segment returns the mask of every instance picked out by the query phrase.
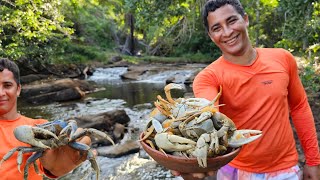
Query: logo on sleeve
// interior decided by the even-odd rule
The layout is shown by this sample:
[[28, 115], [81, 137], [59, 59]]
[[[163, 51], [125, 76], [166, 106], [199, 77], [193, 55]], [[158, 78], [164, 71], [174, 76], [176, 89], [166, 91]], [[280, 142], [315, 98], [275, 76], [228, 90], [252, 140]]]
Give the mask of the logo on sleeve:
[[265, 85], [268, 85], [273, 83], [273, 80], [268, 80], [266, 81], [265, 81], [260, 82]]

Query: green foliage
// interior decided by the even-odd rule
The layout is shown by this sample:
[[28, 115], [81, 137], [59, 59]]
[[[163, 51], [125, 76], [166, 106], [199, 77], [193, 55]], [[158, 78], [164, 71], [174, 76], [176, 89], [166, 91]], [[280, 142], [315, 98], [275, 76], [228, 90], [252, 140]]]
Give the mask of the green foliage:
[[300, 77], [302, 82], [308, 93], [315, 93], [320, 92], [320, 64], [316, 63], [315, 64], [315, 59], [319, 58], [320, 57], [313, 57], [311, 58], [306, 60], [305, 63], [304, 67], [300, 74]]
[[61, 50], [62, 51], [56, 51], [54, 55], [53, 54], [51, 58], [52, 63], [57, 63], [61, 64], [62, 63], [74, 63], [85, 64], [90, 62], [88, 61], [104, 61], [106, 58], [106, 52], [101, 50], [99, 47], [95, 46], [86, 45], [75, 43], [69, 40], [66, 40], [62, 42], [59, 42], [59, 46]]
[[289, 47], [298, 51], [303, 51], [307, 49], [311, 45], [319, 42], [320, 26], [320, 16], [318, 15], [320, 8], [319, 3], [312, 0], [298, 0], [294, 1], [288, 0], [283, 0], [279, 2], [279, 7], [277, 11], [279, 17], [284, 17], [280, 20], [282, 21], [281, 34], [281, 38], [295, 43], [291, 43], [297, 47]]
[[65, 25], [64, 16], [59, 12], [60, 1], [58, 0], [43, 1], [33, 0], [20, 0], [10, 3], [10, 1], [5, 1], [1, 0], [0, 5], [0, 56], [8, 57], [12, 59], [18, 59], [23, 57], [29, 59], [34, 59], [43, 58], [43, 56], [47, 56], [51, 51], [50, 44], [58, 39], [63, 40], [73, 33], [73, 30]]
[[[98, 0], [18, 0], [14, 1], [0, 0], [0, 56], [9, 57], [13, 59], [26, 58], [30, 60], [37, 60], [56, 61], [84, 62], [95, 60], [103, 61], [108, 58], [107, 54], [124, 46], [126, 38], [130, 31], [126, 18], [129, 14], [134, 16], [134, 35], [137, 49], [141, 51], [143, 56], [181, 57], [184, 59], [188, 58], [198, 61], [204, 61], [217, 58], [221, 53], [206, 34], [202, 24], [201, 15], [201, 9], [206, 0], [184, 0], [162, 1], [150, 0], [146, 1], [136, 0], [112, 0], [108, 1]], [[282, 47], [294, 52], [304, 52], [308, 49], [312, 53], [318, 52], [320, 28], [320, 3], [313, 0], [256, 0], [240, 0], [250, 18], [249, 35], [255, 46], [266, 47]]]
[[73, 43], [83, 44], [100, 47], [101, 48], [111, 48], [114, 43], [112, 37], [112, 31], [113, 26], [115, 26], [111, 19], [107, 16], [105, 12], [108, 11], [108, 6], [101, 6], [98, 1], [84, 1], [64, 0], [63, 5], [62, 11], [68, 20], [72, 21], [74, 25], [73, 27], [75, 32], [75, 36], [73, 36]]

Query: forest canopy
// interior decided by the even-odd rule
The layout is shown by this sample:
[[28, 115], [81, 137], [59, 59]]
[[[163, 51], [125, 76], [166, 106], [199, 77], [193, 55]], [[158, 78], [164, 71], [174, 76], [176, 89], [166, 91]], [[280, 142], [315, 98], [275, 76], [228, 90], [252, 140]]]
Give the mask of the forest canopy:
[[[201, 9], [206, 0], [177, 0], [167, 1], [145, 0], [110, 0], [106, 1], [100, 0], [0, 0], [0, 56], [16, 60], [39, 61], [50, 62], [58, 60], [76, 62], [105, 59], [109, 51], [132, 56], [138, 55], [170, 57], [197, 57], [202, 58], [219, 56], [220, 52], [207, 36], [201, 21]], [[250, 24], [249, 33], [254, 46], [259, 47], [280, 47], [285, 48], [295, 53], [301, 53], [313, 57], [319, 54], [320, 14], [320, 2], [313, 0], [240, 0], [249, 16]]]

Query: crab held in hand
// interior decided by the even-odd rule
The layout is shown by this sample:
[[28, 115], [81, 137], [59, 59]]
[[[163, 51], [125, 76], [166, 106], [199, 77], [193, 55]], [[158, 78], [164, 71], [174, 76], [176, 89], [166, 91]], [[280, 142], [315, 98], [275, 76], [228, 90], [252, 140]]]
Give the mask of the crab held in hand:
[[78, 128], [77, 124], [75, 120], [69, 120], [68, 122], [61, 120], [54, 121], [34, 126], [25, 125], [19, 126], [15, 128], [14, 133], [15, 137], [20, 141], [32, 146], [22, 146], [16, 147], [12, 149], [4, 156], [0, 162], [0, 164], [9, 159], [17, 150], [18, 154], [17, 162], [18, 166], [18, 169], [21, 173], [20, 167], [22, 162], [23, 154], [24, 153], [34, 152], [27, 160], [26, 164], [24, 168], [24, 179], [27, 179], [30, 164], [34, 164], [35, 170], [38, 170], [36, 160], [41, 157], [45, 150], [50, 149], [56, 148], [61, 146], [68, 145], [73, 148], [80, 151], [80, 153], [87, 156], [87, 158], [91, 163], [92, 168], [96, 171], [96, 179], [98, 179], [100, 171], [99, 167], [96, 161], [93, 153], [88, 145], [76, 142], [77, 139], [86, 136], [92, 136], [104, 138], [110, 141], [114, 145], [113, 140], [105, 133], [95, 129], [91, 128], [78, 130], [76, 133], [76, 131]]
[[170, 84], [164, 87], [168, 101], [158, 96], [158, 100], [155, 104], [156, 107], [150, 115], [150, 119], [145, 132], [144, 133], [145, 136], [141, 139], [148, 143], [151, 147], [158, 148], [160, 152], [183, 155], [187, 157], [196, 157], [199, 166], [204, 168], [207, 167], [207, 158], [219, 156], [227, 153], [227, 148], [237, 148], [256, 140], [262, 136], [262, 132], [258, 130], [238, 130], [232, 120], [222, 113], [218, 112], [215, 105], [214, 105], [221, 95], [222, 89], [220, 86], [220, 91], [212, 102], [202, 98], [187, 98], [189, 99], [180, 98], [176, 100], [173, 99], [170, 93], [170, 89], [183, 89], [179, 84]]

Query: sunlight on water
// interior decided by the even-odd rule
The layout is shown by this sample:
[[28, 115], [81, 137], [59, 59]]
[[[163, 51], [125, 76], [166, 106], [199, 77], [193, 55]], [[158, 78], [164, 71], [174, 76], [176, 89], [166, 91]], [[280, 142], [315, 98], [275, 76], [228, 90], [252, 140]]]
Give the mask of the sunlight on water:
[[99, 68], [95, 69], [95, 71], [92, 76], [89, 77], [88, 80], [94, 81], [100, 84], [101, 83], [121, 83], [122, 81], [120, 76], [128, 71], [126, 67], [115, 67], [113, 68]]
[[186, 79], [190, 77], [193, 73], [195, 71], [189, 70], [175, 70], [177, 71], [171, 70], [173, 71], [166, 71], [154, 74], [153, 74], [150, 72], [148, 72], [139, 77], [139, 81], [148, 82], [166, 82], [166, 81], [169, 77], [174, 79], [173, 80], [177, 83], [184, 83]]

